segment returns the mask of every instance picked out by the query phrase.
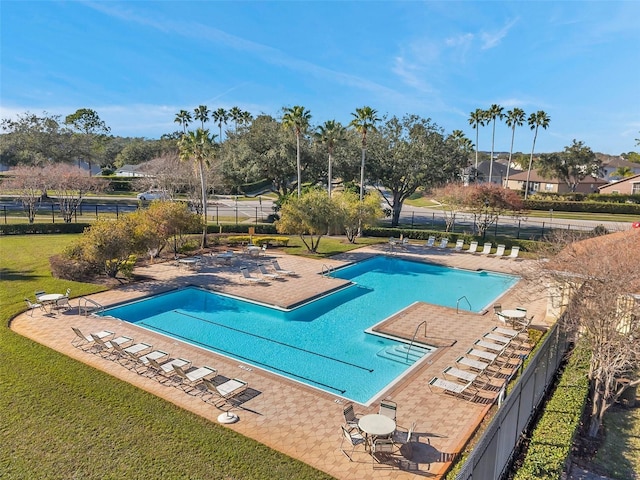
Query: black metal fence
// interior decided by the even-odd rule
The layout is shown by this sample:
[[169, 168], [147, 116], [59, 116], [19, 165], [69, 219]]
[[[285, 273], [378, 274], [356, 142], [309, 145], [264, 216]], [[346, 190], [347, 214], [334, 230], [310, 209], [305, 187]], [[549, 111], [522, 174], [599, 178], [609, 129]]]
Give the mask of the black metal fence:
[[456, 480], [480, 480], [504, 478], [516, 451], [523, 434], [529, 425], [552, 382], [569, 344], [569, 337], [557, 324], [552, 327], [511, 391], [501, 400], [497, 413], [470, 454], [461, 470], [456, 476]]

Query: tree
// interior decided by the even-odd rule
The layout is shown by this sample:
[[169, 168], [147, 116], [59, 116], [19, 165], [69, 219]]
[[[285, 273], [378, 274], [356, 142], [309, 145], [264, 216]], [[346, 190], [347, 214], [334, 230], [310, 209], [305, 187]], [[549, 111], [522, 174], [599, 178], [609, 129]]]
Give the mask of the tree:
[[521, 109], [516, 107], [506, 113], [506, 125], [512, 129], [511, 147], [510, 145], [509, 159], [507, 166], [506, 179], [504, 184], [504, 188], [507, 188], [508, 183], [509, 179], [510, 168], [512, 161], [514, 140], [516, 127], [523, 126], [525, 119], [525, 112]]
[[95, 151], [103, 148], [105, 136], [110, 132], [110, 129], [94, 110], [83, 108], [69, 115], [65, 119], [65, 124], [69, 126], [81, 134], [80, 141], [81, 146], [80, 151], [84, 156], [83, 160], [87, 162], [89, 166], [89, 175], [91, 175], [91, 166]]
[[611, 175], [611, 177], [621, 178], [625, 178], [636, 175], [630, 167], [625, 166], [623, 167], [618, 167]]
[[138, 253], [145, 253], [151, 258], [158, 257], [171, 239], [174, 255], [178, 254], [179, 248], [183, 243], [184, 235], [202, 229], [202, 220], [200, 216], [191, 212], [187, 204], [183, 202], [173, 202], [153, 201], [147, 209], [140, 209], [131, 214], [135, 227], [134, 234], [138, 243], [137, 249]]
[[577, 334], [580, 342], [586, 345], [591, 355], [589, 372], [590, 390], [589, 435], [594, 438], [599, 432], [604, 414], [619, 398], [626, 389], [640, 384], [640, 296], [640, 268], [640, 231], [631, 230], [610, 235], [604, 235], [576, 242], [576, 236], [566, 231], [550, 240], [548, 251], [540, 252], [543, 259], [532, 273], [540, 285], [554, 293], [553, 300], [557, 309], [565, 314], [560, 317], [563, 327]]
[[335, 221], [337, 227], [341, 228], [344, 232], [349, 242], [354, 244], [360, 227], [372, 225], [384, 215], [380, 206], [381, 200], [377, 192], [370, 192], [365, 195], [364, 200], [360, 201], [359, 196], [354, 192], [346, 190], [336, 195], [332, 198], [334, 207], [337, 217]]
[[201, 195], [203, 210], [203, 223], [201, 247], [206, 249], [207, 243], [206, 235], [207, 231], [207, 186], [205, 170], [213, 156], [213, 139], [208, 130], [198, 128], [195, 132], [190, 131], [183, 135], [179, 143], [180, 159], [184, 161], [193, 161], [198, 172], [201, 184]]
[[484, 238], [489, 227], [498, 221], [500, 216], [509, 213], [515, 216], [519, 215], [523, 208], [523, 203], [519, 195], [514, 191], [510, 189], [504, 189], [498, 186], [489, 183], [487, 184], [481, 184], [470, 187], [466, 199], [465, 210], [473, 213], [478, 236], [479, 234]]
[[456, 216], [470, 204], [469, 197], [471, 195], [472, 189], [459, 183], [449, 183], [444, 186], [434, 189], [431, 193], [431, 198], [439, 203], [445, 219], [446, 231], [451, 231], [455, 224]]
[[73, 217], [85, 196], [88, 192], [97, 192], [103, 190], [106, 186], [106, 181], [92, 177], [87, 177], [85, 172], [80, 167], [74, 167], [62, 164], [58, 164], [47, 168], [46, 174], [47, 176], [47, 188], [54, 197], [63, 218], [66, 223], [71, 223]]
[[229, 118], [229, 113], [223, 108], [219, 108], [212, 112], [212, 118], [217, 124], [219, 128], [219, 142], [222, 142], [222, 124], [226, 125]]
[[209, 121], [209, 117], [210, 111], [207, 106], [203, 105], [199, 105], [198, 107], [194, 109], [194, 116], [195, 120], [200, 120], [201, 122], [201, 127], [204, 131], [204, 124]]
[[597, 177], [600, 175], [602, 168], [602, 162], [596, 156], [594, 152], [581, 141], [577, 142], [574, 138], [572, 145], [565, 147], [564, 151], [560, 153], [545, 154], [541, 155], [537, 163], [537, 169], [540, 174], [546, 177], [557, 178], [562, 181], [569, 187], [570, 191], [575, 192], [578, 184], [588, 176]]
[[349, 125], [355, 129], [361, 136], [361, 148], [362, 153], [360, 173], [360, 201], [363, 200], [365, 186], [364, 185], [365, 177], [364, 173], [365, 169], [365, 162], [367, 147], [367, 132], [376, 130], [376, 123], [381, 120], [377, 116], [377, 111], [368, 106], [363, 106], [365, 107], [357, 108], [355, 112], [351, 114], [354, 117]]
[[139, 248], [139, 240], [136, 236], [135, 231], [136, 224], [133, 217], [126, 215], [116, 220], [106, 219], [98, 219], [64, 252], [68, 258], [86, 263], [103, 272], [110, 278], [117, 278], [118, 273], [123, 273], [127, 277], [131, 277], [136, 259], [135, 253]]
[[324, 190], [309, 190], [299, 197], [290, 197], [282, 206], [280, 212], [280, 219], [276, 223], [277, 232], [285, 234], [298, 234], [310, 253], [316, 253], [322, 236], [326, 234], [335, 223], [337, 214], [332, 201]]
[[501, 120], [504, 116], [503, 111], [503, 107], [496, 104], [492, 104], [490, 108], [485, 112], [487, 120], [492, 121], [492, 139], [491, 154], [490, 163], [489, 178], [489, 182], [492, 183], [492, 179], [494, 156], [494, 148], [495, 130], [496, 118]]
[[525, 185], [525, 201], [528, 197], [530, 177], [533, 161], [533, 156], [539, 127], [546, 129], [550, 122], [550, 118], [544, 111], [540, 110], [534, 113], [531, 113], [528, 119], [528, 124], [532, 130], [535, 130], [532, 147], [531, 153], [528, 166], [527, 177]]
[[234, 122], [234, 126], [235, 126], [234, 130], [236, 133], [238, 129], [238, 125], [242, 122], [243, 116], [243, 112], [239, 107], [235, 106], [229, 110], [229, 115], [230, 119]]
[[333, 120], [325, 121], [325, 124], [318, 127], [314, 136], [317, 142], [327, 147], [328, 155], [328, 194], [330, 198], [332, 194], [332, 171], [333, 155], [335, 147], [346, 141], [346, 130], [340, 123]]
[[190, 124], [192, 120], [192, 116], [191, 115], [188, 111], [184, 110], [180, 110], [176, 115], [174, 119], [174, 123], [178, 123], [182, 126], [183, 134], [186, 134], [187, 128], [189, 124]]
[[375, 179], [375, 185], [392, 211], [392, 226], [397, 226], [404, 201], [420, 187], [430, 188], [458, 178], [462, 169], [468, 164], [467, 151], [459, 148], [460, 144], [449, 137], [445, 139], [442, 129], [428, 119], [424, 119], [416, 115], [407, 115], [400, 119], [394, 117], [384, 122], [370, 138], [369, 147], [369, 166], [371, 178]]
[[289, 128], [293, 130], [296, 138], [296, 154], [297, 176], [297, 190], [298, 198], [301, 194], [301, 186], [302, 182], [301, 173], [300, 148], [300, 139], [301, 135], [305, 134], [309, 126], [309, 123], [311, 116], [310, 112], [302, 106], [296, 106], [292, 107], [287, 107], [283, 109], [284, 113], [282, 123], [285, 128]]
[[478, 151], [479, 131], [479, 127], [485, 125], [484, 123], [486, 118], [484, 110], [477, 108], [475, 111], [471, 112], [468, 122], [476, 131], [475, 156], [475, 174], [477, 179], [478, 163]]
[[5, 192], [10, 192], [15, 195], [22, 205], [26, 215], [30, 224], [34, 223], [36, 214], [48, 185], [48, 174], [47, 169], [41, 167], [31, 166], [23, 166], [12, 169], [9, 177], [7, 175], [0, 186]]

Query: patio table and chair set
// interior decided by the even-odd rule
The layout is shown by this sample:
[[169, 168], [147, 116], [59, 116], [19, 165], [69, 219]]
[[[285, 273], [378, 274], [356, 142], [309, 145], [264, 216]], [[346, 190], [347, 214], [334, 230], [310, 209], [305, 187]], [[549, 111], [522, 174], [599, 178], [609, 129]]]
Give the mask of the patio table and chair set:
[[[69, 298], [71, 291], [69, 287], [64, 294], [58, 293], [47, 293], [44, 291], [35, 291], [35, 302], [33, 302], [27, 298], [24, 299], [31, 316], [33, 316], [34, 310], [40, 310], [46, 314], [52, 315], [56, 312], [53, 310], [67, 311], [72, 308], [69, 302]], [[47, 313], [47, 306], [49, 310]]]
[[116, 336], [114, 332], [106, 330], [86, 334], [76, 327], [71, 327], [75, 335], [72, 345], [86, 352], [98, 355], [106, 359], [116, 362], [126, 368], [142, 376], [156, 380], [162, 385], [176, 387], [191, 395], [200, 397], [204, 402], [212, 404], [221, 409], [248, 388], [248, 382], [236, 378], [230, 379], [218, 374], [217, 369], [209, 366], [194, 366], [191, 361], [177, 356], [173, 356], [160, 349], [155, 349], [151, 344], [144, 342], [135, 342], [133, 338], [126, 336]]
[[378, 413], [363, 415], [356, 413], [352, 403], [347, 404], [343, 409], [344, 423], [341, 427], [341, 443], [340, 448], [343, 453], [351, 462], [356, 449], [361, 445], [371, 457], [373, 467], [384, 466], [392, 468], [396, 467], [404, 460], [410, 460], [412, 455], [412, 448], [413, 436], [416, 426], [414, 421], [407, 429], [396, 424], [397, 403], [393, 401], [385, 399], [380, 402]]

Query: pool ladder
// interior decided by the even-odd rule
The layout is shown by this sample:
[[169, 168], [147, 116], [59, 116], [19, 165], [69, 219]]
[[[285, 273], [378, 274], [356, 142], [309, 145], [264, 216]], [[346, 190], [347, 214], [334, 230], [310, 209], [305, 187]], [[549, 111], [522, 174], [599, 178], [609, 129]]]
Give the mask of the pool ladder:
[[418, 324], [414, 332], [414, 334], [407, 350], [406, 354], [406, 358], [407, 364], [409, 361], [409, 355], [411, 351], [411, 349], [414, 345], [415, 339], [418, 332], [418, 330], [423, 324], [424, 326], [424, 336], [426, 339], [427, 331], [427, 321], [423, 321], [419, 324]]
[[467, 303], [469, 307], [469, 310], [472, 310], [472, 307], [467, 297], [465, 296], [461, 296], [463, 297], [458, 298], [456, 306], [456, 312], [458, 315], [459, 311], [459, 304], [462, 299], [466, 300]]
[[322, 275], [325, 276], [329, 276], [334, 270], [334, 268], [333, 267], [329, 265], [323, 264], [322, 267]]
[[83, 296], [78, 298], [78, 310], [80, 315], [85, 314], [83, 315], [88, 316], [90, 312], [100, 312], [105, 308], [97, 302]]

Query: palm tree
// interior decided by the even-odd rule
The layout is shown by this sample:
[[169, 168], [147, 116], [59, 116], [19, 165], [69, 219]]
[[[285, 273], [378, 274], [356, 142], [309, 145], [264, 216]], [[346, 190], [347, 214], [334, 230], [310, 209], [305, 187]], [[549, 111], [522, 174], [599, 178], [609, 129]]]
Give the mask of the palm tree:
[[251, 113], [247, 111], [243, 111], [241, 115], [241, 119], [240, 123], [243, 125], [248, 125], [252, 122], [253, 118], [252, 114]]
[[204, 131], [204, 123], [208, 121], [209, 119], [210, 110], [204, 105], [199, 105], [194, 111], [194, 116], [196, 120], [200, 120], [201, 122], [201, 127]]
[[203, 230], [201, 247], [206, 249], [207, 243], [206, 237], [207, 227], [207, 187], [206, 182], [205, 167], [209, 165], [209, 160], [213, 151], [213, 143], [215, 135], [209, 135], [209, 131], [204, 129], [198, 128], [195, 132], [190, 131], [184, 134], [178, 142], [179, 154], [181, 160], [186, 161], [190, 160], [194, 161], [200, 176], [201, 188], [201, 195], [203, 211]]
[[514, 142], [515, 132], [516, 127], [523, 125], [525, 120], [525, 112], [521, 109], [516, 107], [506, 113], [506, 125], [512, 129], [512, 135], [511, 144], [505, 182], [504, 187], [507, 188], [509, 177], [510, 170], [510, 166], [512, 161], [512, 155]]
[[368, 130], [375, 131], [375, 124], [381, 119], [377, 117], [377, 111], [368, 106], [365, 106], [361, 108], [356, 108], [355, 112], [351, 114], [354, 117], [350, 124], [357, 132], [361, 134], [362, 142], [362, 155], [361, 164], [360, 187], [360, 200], [362, 203], [364, 196], [364, 173], [366, 153], [367, 146], [366, 139]]
[[305, 133], [308, 128], [311, 115], [309, 111], [302, 106], [295, 106], [283, 109], [284, 113], [282, 123], [285, 128], [292, 128], [296, 137], [296, 151], [297, 173], [297, 194], [299, 198], [301, 194], [301, 170], [300, 147], [300, 138], [301, 134]]
[[485, 117], [486, 119], [484, 110], [477, 108], [475, 111], [471, 112], [468, 121], [471, 126], [476, 130], [476, 135], [475, 166], [475, 175], [477, 180], [478, 164], [478, 149], [479, 131], [479, 127], [484, 125]]
[[332, 180], [332, 160], [334, 148], [338, 145], [346, 140], [346, 130], [340, 123], [333, 120], [325, 121], [325, 124], [318, 127], [317, 131], [314, 135], [315, 139], [321, 144], [326, 145], [328, 152], [328, 194], [331, 198]]
[[191, 114], [188, 111], [184, 110], [180, 110], [180, 112], [176, 114], [174, 121], [176, 123], [180, 123], [183, 129], [183, 134], [186, 133], [186, 129], [192, 120]]
[[492, 183], [492, 175], [494, 156], [494, 149], [495, 129], [496, 119], [502, 119], [504, 116], [503, 112], [503, 107], [496, 104], [492, 104], [490, 108], [485, 112], [487, 120], [492, 122], [492, 138], [491, 155], [490, 162], [489, 179], [489, 183]]
[[238, 107], [236, 105], [229, 110], [229, 115], [230, 119], [234, 122], [235, 126], [234, 132], [235, 131], [237, 132], [238, 125], [242, 120], [243, 111]]
[[544, 111], [540, 110], [535, 113], [531, 113], [528, 119], [528, 124], [532, 130], [535, 130], [531, 154], [529, 162], [528, 169], [527, 177], [525, 187], [525, 200], [528, 198], [530, 175], [532, 167], [533, 157], [539, 126], [545, 129], [549, 126], [550, 118]]
[[219, 136], [219, 144], [222, 140], [222, 125], [227, 123], [229, 117], [229, 113], [223, 108], [219, 108], [212, 112], [212, 118], [217, 124], [219, 128], [220, 135]]

